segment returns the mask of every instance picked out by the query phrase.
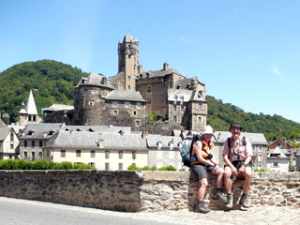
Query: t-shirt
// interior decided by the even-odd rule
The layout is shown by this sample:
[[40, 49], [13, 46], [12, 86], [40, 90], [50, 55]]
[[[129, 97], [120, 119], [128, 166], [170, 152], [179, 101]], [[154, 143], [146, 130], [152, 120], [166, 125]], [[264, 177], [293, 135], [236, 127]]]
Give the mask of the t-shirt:
[[246, 146], [243, 145], [242, 141], [242, 137], [239, 138], [239, 139], [235, 141], [231, 138], [230, 142], [231, 146], [231, 152], [230, 150], [228, 146], [228, 138], [225, 142], [223, 148], [223, 152], [222, 156], [224, 157], [226, 155], [228, 156], [229, 151], [230, 151], [229, 160], [232, 161], [233, 161], [233, 151], [235, 155], [238, 155], [239, 153], [240, 159], [240, 160], [244, 160], [249, 156], [253, 157], [253, 154], [251, 150], [251, 144], [246, 138]]

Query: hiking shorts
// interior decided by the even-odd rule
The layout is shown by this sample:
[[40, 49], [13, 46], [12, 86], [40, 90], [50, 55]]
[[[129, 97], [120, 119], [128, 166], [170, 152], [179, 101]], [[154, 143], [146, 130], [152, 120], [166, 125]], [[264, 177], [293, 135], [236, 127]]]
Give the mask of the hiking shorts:
[[[245, 162], [242, 160], [238, 161], [235, 161], [231, 162], [233, 166], [237, 169], [238, 172], [240, 168], [243, 164]], [[227, 167], [227, 165], [224, 166]]]
[[194, 164], [190, 167], [193, 173], [194, 173], [198, 180], [205, 178], [207, 178], [207, 171], [212, 172], [215, 168], [215, 166], [200, 164]]

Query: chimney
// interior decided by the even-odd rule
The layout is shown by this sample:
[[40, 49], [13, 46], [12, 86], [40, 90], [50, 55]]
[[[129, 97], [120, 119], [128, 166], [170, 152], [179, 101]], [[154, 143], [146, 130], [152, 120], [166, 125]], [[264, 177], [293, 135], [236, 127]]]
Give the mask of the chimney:
[[104, 140], [103, 139], [99, 139], [98, 146], [100, 148], [104, 148]]
[[165, 62], [163, 65], [163, 70], [168, 70], [169, 68], [169, 64]]
[[103, 77], [102, 79], [102, 83], [103, 85], [107, 85], [107, 77]]

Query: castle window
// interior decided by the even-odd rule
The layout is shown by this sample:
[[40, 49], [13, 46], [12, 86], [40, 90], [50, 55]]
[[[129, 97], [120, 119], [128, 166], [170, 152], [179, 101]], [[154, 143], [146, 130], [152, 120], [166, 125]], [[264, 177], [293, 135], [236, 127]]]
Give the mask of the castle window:
[[151, 86], [148, 86], [147, 88], [147, 92], [150, 93], [152, 92]]
[[128, 89], [130, 90], [130, 85], [128, 85]]
[[87, 103], [91, 106], [95, 104], [94, 103], [93, 101], [89, 101], [89, 103]]
[[113, 113], [115, 115], [117, 115], [118, 114], [118, 110], [114, 110]]
[[175, 115], [173, 118], [173, 122], [176, 123], [177, 123], [177, 117]]
[[80, 93], [84, 93], [84, 88], [80, 88]]
[[133, 115], [136, 115], [136, 111], [133, 111]]
[[137, 104], [137, 108], [140, 108], [141, 107], [141, 103], [139, 101]]
[[151, 104], [151, 100], [147, 100], [147, 104]]
[[85, 117], [84, 121], [85, 126], [88, 122], [86, 118]]
[[202, 110], [202, 103], [199, 103], [198, 108], [200, 110]]
[[128, 108], [130, 104], [129, 103], [127, 100], [125, 103], [125, 107]]
[[199, 115], [198, 119], [198, 123], [202, 122], [201, 121], [201, 117]]
[[132, 77], [128, 76], [128, 80], [130, 80], [130, 78]]
[[118, 88], [119, 86], [119, 90], [122, 90], [122, 84], [119, 83]]
[[113, 104], [114, 107], [117, 107], [118, 103], [118, 101], [114, 101]]

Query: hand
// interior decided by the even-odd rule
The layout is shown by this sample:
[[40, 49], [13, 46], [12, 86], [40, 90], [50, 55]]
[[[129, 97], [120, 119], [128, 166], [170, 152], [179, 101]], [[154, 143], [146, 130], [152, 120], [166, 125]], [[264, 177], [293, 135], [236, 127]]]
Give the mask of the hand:
[[211, 172], [218, 173], [219, 169], [220, 168], [218, 164], [216, 164], [214, 170]]
[[246, 168], [243, 164], [239, 169], [238, 173], [244, 173]]
[[235, 167], [233, 167], [231, 168], [232, 172], [233, 177], [234, 176], [238, 176], [238, 173]]

